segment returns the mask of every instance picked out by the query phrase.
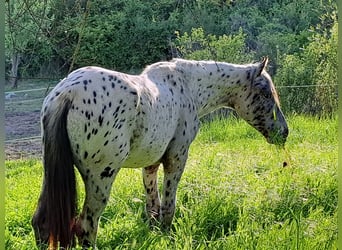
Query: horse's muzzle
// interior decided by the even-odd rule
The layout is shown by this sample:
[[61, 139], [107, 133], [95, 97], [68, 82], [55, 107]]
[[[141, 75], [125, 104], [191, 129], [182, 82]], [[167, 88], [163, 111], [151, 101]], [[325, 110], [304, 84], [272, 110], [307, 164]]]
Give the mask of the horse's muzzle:
[[278, 146], [284, 146], [286, 142], [289, 132], [288, 127], [286, 126], [284, 126], [271, 133], [270, 134], [270, 135], [266, 137], [268, 143], [277, 145]]

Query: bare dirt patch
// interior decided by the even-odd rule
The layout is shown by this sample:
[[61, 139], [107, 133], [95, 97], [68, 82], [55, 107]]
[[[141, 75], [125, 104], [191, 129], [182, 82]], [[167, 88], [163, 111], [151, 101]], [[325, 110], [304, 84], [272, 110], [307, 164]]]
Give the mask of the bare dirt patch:
[[5, 130], [6, 134], [5, 145], [5, 154], [6, 160], [20, 159], [30, 157], [41, 157], [41, 142], [39, 137], [40, 135], [40, 111], [34, 111], [32, 112], [19, 112], [5, 113]]

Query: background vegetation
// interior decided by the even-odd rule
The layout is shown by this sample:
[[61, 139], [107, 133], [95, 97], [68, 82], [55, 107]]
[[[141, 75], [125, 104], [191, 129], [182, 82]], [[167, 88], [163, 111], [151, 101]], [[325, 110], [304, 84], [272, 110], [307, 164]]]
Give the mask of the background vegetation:
[[336, 1], [332, 0], [267, 0], [263, 1], [249, 0], [163, 0], [159, 1], [125, 0], [106, 1], [94, 0], [17, 0], [6, 2], [6, 61], [8, 78], [14, 87], [18, 84], [17, 79], [31, 77], [44, 77], [63, 76], [73, 69], [86, 65], [97, 65], [127, 72], [138, 72], [148, 64], [161, 60], [167, 60], [173, 57], [220, 60], [236, 63], [246, 63], [257, 60], [266, 55], [270, 57], [271, 63], [268, 70], [272, 75], [279, 90], [284, 110], [288, 112], [330, 115], [337, 109], [337, 24]]

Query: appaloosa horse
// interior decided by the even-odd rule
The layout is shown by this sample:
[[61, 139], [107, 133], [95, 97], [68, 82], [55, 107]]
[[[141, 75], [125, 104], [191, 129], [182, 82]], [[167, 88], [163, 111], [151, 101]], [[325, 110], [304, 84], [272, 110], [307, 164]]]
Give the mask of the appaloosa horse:
[[[269, 143], [283, 145], [288, 135], [288, 127], [279, 106], [279, 100], [270, 76], [265, 70], [267, 59], [257, 63], [241, 65], [210, 61], [195, 61], [176, 59], [169, 62], [161, 62], [150, 65], [139, 75], [130, 75], [113, 71], [98, 67], [84, 67], [71, 73], [57, 85], [45, 99], [41, 114], [43, 150], [44, 179], [38, 206], [32, 221], [37, 244], [49, 244], [51, 248], [72, 246], [76, 234], [80, 246], [95, 246], [99, 217], [106, 206], [114, 179], [121, 168], [142, 168], [143, 182], [146, 194], [146, 211], [149, 218], [161, 221], [161, 225], [167, 228], [171, 225], [175, 209], [177, 187], [185, 167], [189, 148], [199, 129], [199, 117], [221, 107], [228, 107], [233, 109], [245, 120], [265, 136]], [[74, 166], [78, 169], [84, 181], [86, 194], [82, 213], [77, 217], [77, 202]], [[162, 162], [164, 170], [164, 179], [161, 203], [159, 197], [157, 179], [157, 169]]]

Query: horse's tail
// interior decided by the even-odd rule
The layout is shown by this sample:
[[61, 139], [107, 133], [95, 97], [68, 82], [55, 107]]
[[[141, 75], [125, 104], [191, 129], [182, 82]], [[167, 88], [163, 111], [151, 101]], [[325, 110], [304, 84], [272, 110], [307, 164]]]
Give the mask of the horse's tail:
[[62, 95], [44, 106], [46, 107], [42, 114], [43, 146], [44, 181], [43, 186], [46, 204], [46, 216], [49, 232], [49, 242], [51, 247], [56, 248], [59, 241], [60, 247], [70, 247], [74, 237], [71, 228], [72, 222], [76, 215], [77, 203], [76, 181], [73, 164], [74, 164], [72, 152], [67, 130], [67, 118], [71, 105], [71, 99]]

